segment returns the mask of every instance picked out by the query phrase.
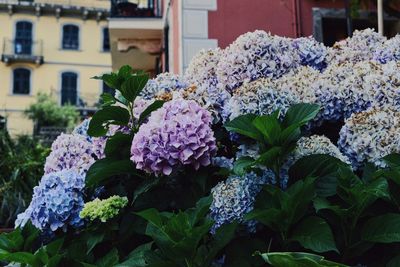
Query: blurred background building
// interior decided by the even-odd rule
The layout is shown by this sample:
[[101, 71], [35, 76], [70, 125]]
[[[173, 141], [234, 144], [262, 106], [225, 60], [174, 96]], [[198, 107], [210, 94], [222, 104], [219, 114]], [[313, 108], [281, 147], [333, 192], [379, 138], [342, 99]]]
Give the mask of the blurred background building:
[[[51, 93], [60, 104], [70, 103], [78, 106], [82, 115], [92, 112], [102, 92], [110, 90], [105, 85], [96, 80], [90, 80], [91, 76], [118, 69], [121, 65], [130, 64], [133, 68], [147, 70], [152, 76], [164, 71], [182, 74], [195, 54], [202, 49], [220, 47], [224, 48], [235, 40], [241, 34], [258, 29], [267, 31], [281, 36], [296, 37], [313, 35], [316, 39], [328, 45], [332, 45], [336, 41], [346, 38], [353, 29], [377, 28], [376, 0], [179, 0], [4, 0], [0, 0], [0, 40], [2, 40], [2, 63], [0, 67], [0, 116], [7, 117], [7, 126], [12, 133], [32, 132], [32, 123], [22, 116], [22, 112], [34, 99], [35, 94], [40, 91]], [[392, 36], [399, 32], [400, 27], [399, 20], [400, 0], [383, 0], [384, 10], [385, 35]]]

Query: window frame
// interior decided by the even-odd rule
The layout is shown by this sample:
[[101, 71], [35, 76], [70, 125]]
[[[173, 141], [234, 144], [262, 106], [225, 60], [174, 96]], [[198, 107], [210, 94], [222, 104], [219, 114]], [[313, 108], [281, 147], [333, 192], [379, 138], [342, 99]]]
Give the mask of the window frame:
[[79, 106], [80, 92], [80, 75], [78, 71], [67, 69], [69, 70], [64, 70], [60, 71], [59, 76], [59, 105], [63, 105], [62, 101], [63, 93], [63, 74], [68, 73], [72, 73], [76, 75], [76, 101], [74, 105], [73, 103], [71, 104], [77, 107]]
[[[32, 94], [32, 72], [33, 74], [32, 69], [29, 68], [24, 66], [16, 66], [16, 67], [11, 69], [11, 74], [10, 91], [10, 95], [17, 96], [31, 96]], [[15, 93], [15, 86], [14, 88], [15, 82], [15, 71], [20, 70], [20, 69], [25, 70], [27, 70], [29, 74], [29, 80], [28, 78], [29, 85], [28, 92], [26, 93]]]
[[[81, 28], [79, 24], [73, 23], [65, 23], [61, 25], [61, 37], [60, 48], [61, 50], [70, 51], [80, 51], [81, 49], [82, 44], [81, 43]], [[65, 26], [71, 26], [76, 27], [77, 31], [77, 47], [75, 48], [68, 48], [64, 47]]]

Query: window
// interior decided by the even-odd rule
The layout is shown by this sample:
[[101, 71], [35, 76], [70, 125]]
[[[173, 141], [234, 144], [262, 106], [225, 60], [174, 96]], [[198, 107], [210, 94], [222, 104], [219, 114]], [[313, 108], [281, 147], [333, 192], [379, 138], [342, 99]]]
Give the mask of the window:
[[30, 77], [31, 73], [29, 69], [22, 68], [18, 68], [13, 70], [13, 94], [17, 94], [28, 95], [30, 92]]
[[110, 51], [110, 45], [109, 34], [109, 30], [108, 28], [104, 28], [103, 31], [103, 51]]
[[62, 48], [65, 49], [74, 50], [78, 50], [79, 48], [79, 27], [75, 25], [64, 25], [63, 27]]
[[27, 21], [20, 21], [16, 23], [16, 28], [14, 44], [15, 54], [19, 54], [30, 55], [32, 52], [32, 23]]
[[62, 105], [69, 104], [76, 105], [77, 103], [78, 98], [77, 91], [77, 74], [73, 72], [63, 72], [61, 76], [62, 81], [61, 82], [61, 103]]
[[108, 93], [114, 96], [115, 96], [115, 91], [112, 87], [111, 89], [103, 80], [103, 85], [102, 92], [104, 93]]

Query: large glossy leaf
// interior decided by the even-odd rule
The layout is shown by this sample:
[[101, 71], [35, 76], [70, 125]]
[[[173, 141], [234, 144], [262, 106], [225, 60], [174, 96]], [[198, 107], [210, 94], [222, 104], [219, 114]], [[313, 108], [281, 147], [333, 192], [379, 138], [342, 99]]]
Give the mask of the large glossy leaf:
[[387, 243], [400, 242], [400, 214], [389, 213], [380, 216], [374, 217], [367, 221], [364, 226], [362, 230], [362, 240], [369, 241], [379, 243]]
[[33, 254], [26, 252], [9, 252], [2, 249], [0, 249], [0, 261], [14, 262], [23, 264], [27, 264], [31, 266], [40, 266], [40, 262], [38, 258], [36, 258]]
[[124, 159], [129, 158], [130, 156], [130, 152], [133, 136], [129, 134], [125, 134], [121, 132], [117, 132], [115, 135], [108, 138], [106, 144], [104, 151], [107, 158]]
[[96, 112], [93, 116], [89, 124], [88, 135], [96, 137], [103, 136], [107, 133], [108, 129], [108, 125], [112, 124], [119, 125], [127, 125], [129, 121], [130, 117], [128, 110], [124, 108], [117, 106], [107, 106], [102, 109]]
[[394, 153], [395, 154], [391, 154], [384, 157], [383, 160], [392, 168], [400, 168], [400, 154]]
[[121, 93], [125, 99], [131, 102], [133, 102], [145, 86], [148, 81], [149, 77], [147, 74], [136, 74], [127, 78], [122, 84], [120, 89]]
[[292, 252], [276, 252], [274, 253], [267, 253], [261, 254], [262, 258], [268, 263], [275, 267], [334, 267], [349, 267], [346, 265], [325, 260], [324, 257], [317, 255], [308, 253]]
[[91, 233], [88, 239], [87, 240], [87, 252], [86, 252], [89, 256], [90, 252], [94, 249], [94, 247], [103, 241], [105, 235], [103, 234], [105, 233]]
[[246, 172], [247, 169], [253, 166], [256, 162], [253, 158], [249, 157], [242, 157], [240, 158], [234, 162], [233, 170], [235, 174], [242, 175]]
[[286, 113], [283, 121], [283, 125], [285, 128], [290, 126], [293, 125], [297, 125], [297, 127], [304, 125], [309, 121], [315, 118], [321, 108], [318, 105], [314, 104], [299, 103], [301, 104], [296, 104], [291, 106]]
[[132, 161], [128, 160], [117, 160], [105, 158], [95, 162], [89, 169], [86, 175], [86, 187], [92, 187], [98, 185], [108, 178], [112, 176], [126, 174], [132, 174], [136, 173], [136, 168]]
[[253, 121], [257, 116], [253, 114], [247, 114], [238, 117], [229, 122], [225, 123], [224, 127], [229, 131], [231, 131], [251, 138], [259, 141], [263, 141], [263, 136], [261, 132], [252, 124]]
[[280, 124], [277, 118], [272, 115], [268, 116], [269, 115], [265, 115], [263, 116], [259, 116], [255, 118], [252, 122], [253, 125], [264, 135], [264, 139], [266, 140], [268, 144], [272, 145], [276, 143], [276, 142], [279, 138], [281, 133], [281, 129]]
[[117, 264], [118, 264], [119, 259], [118, 250], [115, 248], [114, 248], [103, 257], [96, 261], [96, 266], [101, 267], [109, 267], [114, 266]]
[[323, 252], [334, 251], [338, 252], [335, 243], [334, 237], [330, 227], [326, 221], [321, 218], [314, 216], [310, 216], [300, 222], [295, 228], [291, 237], [291, 239], [299, 242], [303, 247], [319, 253]]
[[281, 147], [275, 146], [265, 151], [267, 152], [262, 153], [258, 159], [257, 158], [257, 163], [264, 165], [270, 168], [274, 168], [273, 167], [282, 150]]

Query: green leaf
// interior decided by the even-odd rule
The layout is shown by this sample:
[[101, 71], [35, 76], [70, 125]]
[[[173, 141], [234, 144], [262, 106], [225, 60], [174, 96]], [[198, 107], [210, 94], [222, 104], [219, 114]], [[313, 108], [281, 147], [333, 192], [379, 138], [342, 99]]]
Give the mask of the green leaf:
[[118, 250], [115, 248], [114, 248], [107, 254], [96, 262], [96, 266], [101, 267], [111, 267], [116, 265], [117, 263], [118, 265], [119, 259]]
[[314, 104], [308, 104], [302, 103], [300, 104], [296, 104], [291, 106], [286, 113], [283, 121], [283, 125], [285, 128], [290, 126], [293, 125], [297, 125], [297, 127], [304, 125], [309, 121], [315, 118], [321, 108], [318, 105]]
[[130, 152], [133, 136], [129, 134], [125, 134], [121, 132], [117, 132], [115, 135], [108, 138], [107, 139], [106, 145], [104, 151], [107, 158], [124, 159], [129, 158], [130, 156]]
[[103, 234], [105, 233], [92, 233], [87, 240], [87, 250], [86, 254], [89, 255], [92, 250], [93, 250], [95, 246], [103, 241], [105, 235]]
[[400, 154], [395, 153], [386, 156], [381, 159], [389, 165], [389, 167], [396, 169], [396, 168], [400, 168]]
[[276, 146], [269, 149], [265, 153], [261, 154], [259, 158], [257, 159], [257, 163], [262, 164], [270, 168], [272, 168], [277, 160], [282, 150], [281, 147], [276, 147]]
[[386, 265], [386, 267], [396, 267], [400, 266], [400, 255], [399, 255], [395, 257], [390, 260]]
[[17, 252], [11, 253], [2, 249], [0, 249], [0, 260], [6, 261], [9, 262], [14, 262], [23, 264], [27, 264], [33, 266], [38, 266], [39, 264], [36, 258], [33, 254], [26, 252]]
[[224, 127], [229, 131], [235, 132], [240, 134], [251, 138], [262, 142], [263, 140], [263, 136], [261, 132], [252, 124], [253, 121], [257, 116], [253, 114], [245, 114], [247, 115], [242, 115], [226, 123], [225, 123]]
[[163, 227], [162, 226], [162, 218], [160, 214], [156, 209], [152, 208], [139, 212], [136, 212], [137, 215], [143, 218], [155, 226], [159, 228]]
[[281, 128], [278, 119], [272, 115], [266, 115], [262, 116], [259, 116], [255, 118], [252, 122], [253, 125], [263, 134], [265, 139], [270, 145], [274, 145], [279, 138], [281, 133]]
[[162, 107], [165, 102], [165, 101], [160, 100], [156, 100], [145, 109], [140, 115], [138, 122], [139, 125], [143, 123], [148, 116], [154, 111]]
[[153, 258], [156, 257], [155, 253], [151, 251], [151, 249], [153, 242], [152, 242], [141, 245], [133, 250], [128, 256], [126, 260], [119, 264], [114, 267], [147, 267], [149, 262], [148, 258], [149, 258], [150, 254]]
[[334, 251], [338, 252], [335, 243], [332, 231], [326, 221], [321, 218], [314, 216], [310, 216], [303, 220], [297, 225], [292, 234], [291, 239], [299, 242], [303, 247], [319, 253], [323, 252]]
[[212, 239], [211, 243], [208, 245], [209, 249], [207, 256], [206, 262], [211, 264], [211, 262], [224, 247], [234, 238], [236, 229], [238, 225], [237, 223], [231, 223], [222, 226], [218, 228]]
[[96, 76], [91, 78], [94, 79], [103, 80], [104, 83], [111, 88], [115, 89], [119, 88], [120, 84], [120, 81], [118, 75], [115, 73], [111, 73], [107, 74], [103, 74], [102, 76]]
[[160, 178], [158, 177], [150, 177], [148, 178], [147, 178], [135, 189], [132, 201], [132, 203], [135, 202], [138, 197], [147, 192], [160, 182]]
[[137, 74], [131, 76], [125, 80], [122, 84], [120, 89], [121, 93], [125, 99], [131, 102], [133, 102], [145, 86], [148, 81], [149, 77], [147, 74]]
[[130, 77], [132, 75], [133, 71], [132, 67], [129, 65], [125, 65], [121, 67], [118, 72], [118, 77], [121, 79], [126, 79]]
[[276, 252], [274, 253], [268, 253], [260, 254], [265, 261], [275, 267], [334, 267], [349, 267], [349, 266], [325, 260], [324, 257], [317, 255], [308, 253], [294, 252]]
[[108, 106], [110, 106], [116, 103], [116, 101], [114, 97], [114, 96], [109, 93], [104, 93], [102, 94], [101, 95], [102, 105], [103, 107]]
[[366, 222], [362, 230], [362, 240], [369, 241], [379, 243], [389, 243], [400, 242], [400, 214], [389, 213], [384, 215], [383, 215], [372, 218]]
[[119, 125], [127, 125], [130, 119], [130, 115], [127, 109], [117, 106], [107, 106], [102, 109], [96, 112], [93, 116], [89, 124], [89, 128], [87, 132], [90, 136], [98, 137], [103, 136], [107, 133], [108, 129], [108, 125], [112, 124]]
[[247, 169], [253, 166], [256, 162], [253, 158], [249, 157], [242, 157], [240, 158], [234, 162], [233, 170], [235, 174], [242, 175], [246, 172]]
[[46, 252], [50, 255], [54, 255], [58, 254], [62, 247], [64, 243], [64, 238], [59, 238], [48, 244], [45, 247]]
[[135, 166], [132, 161], [128, 160], [117, 160], [105, 158], [95, 162], [89, 169], [86, 175], [86, 187], [92, 187], [98, 185], [102, 182], [108, 178], [112, 176], [126, 174], [135, 174], [136, 170]]

